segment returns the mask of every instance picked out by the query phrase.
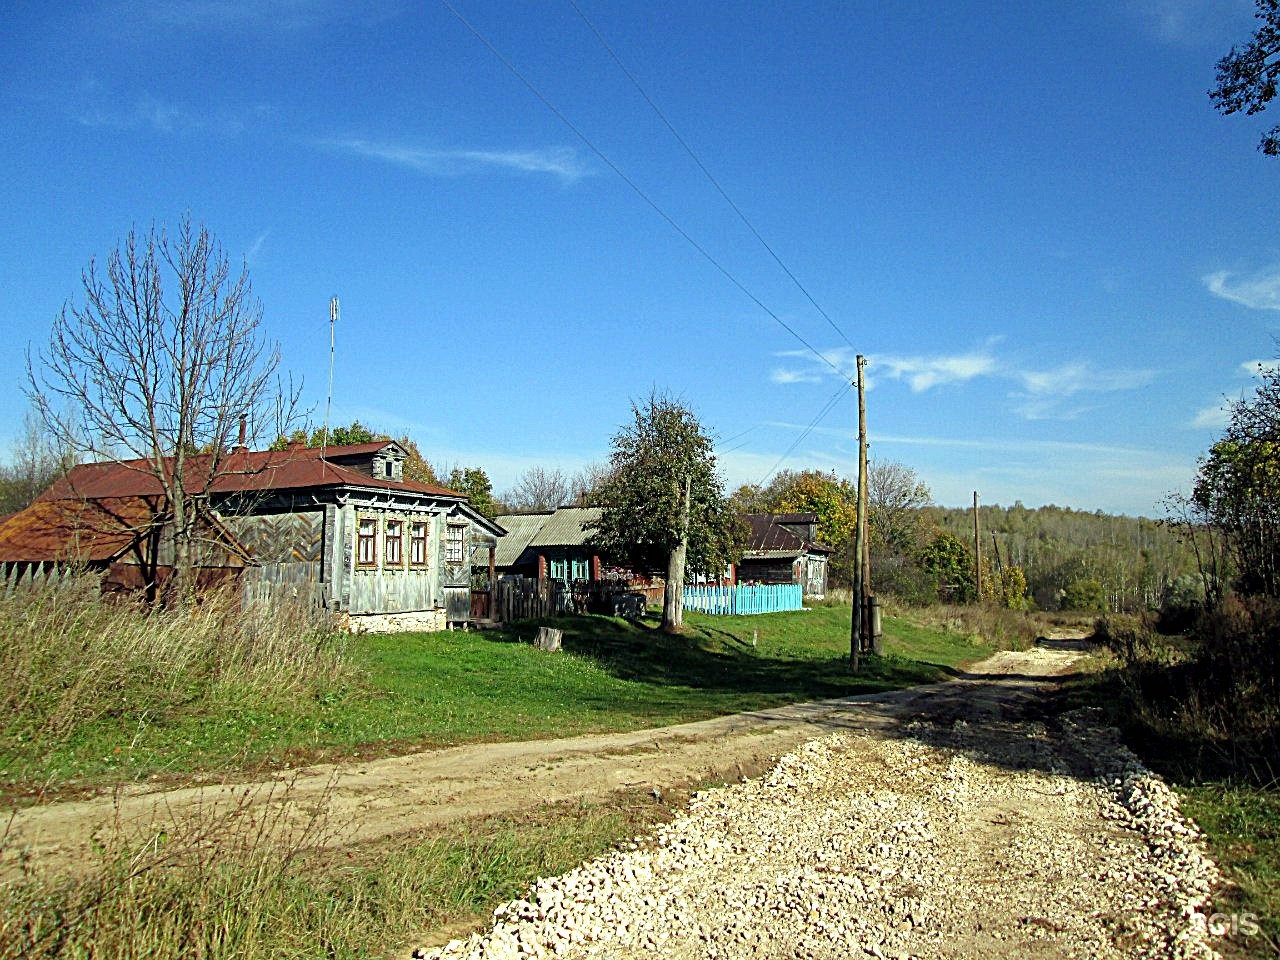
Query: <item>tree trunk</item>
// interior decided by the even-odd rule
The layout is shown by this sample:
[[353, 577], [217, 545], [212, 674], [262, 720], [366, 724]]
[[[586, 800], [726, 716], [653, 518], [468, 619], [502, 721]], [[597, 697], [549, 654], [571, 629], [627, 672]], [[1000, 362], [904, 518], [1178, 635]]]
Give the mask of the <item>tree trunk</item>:
[[683, 625], [683, 584], [685, 577], [685, 572], [688, 540], [691, 481], [686, 478], [683, 500], [681, 539], [669, 554], [661, 628], [664, 632], [673, 634], [681, 632]]

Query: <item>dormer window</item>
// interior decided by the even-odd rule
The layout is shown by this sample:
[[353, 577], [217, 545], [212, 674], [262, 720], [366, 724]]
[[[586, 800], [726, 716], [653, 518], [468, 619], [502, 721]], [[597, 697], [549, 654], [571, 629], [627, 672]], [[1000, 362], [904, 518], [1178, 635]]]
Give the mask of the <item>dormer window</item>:
[[391, 460], [387, 460], [384, 464], [384, 474], [387, 479], [391, 479], [393, 477], [394, 465]]

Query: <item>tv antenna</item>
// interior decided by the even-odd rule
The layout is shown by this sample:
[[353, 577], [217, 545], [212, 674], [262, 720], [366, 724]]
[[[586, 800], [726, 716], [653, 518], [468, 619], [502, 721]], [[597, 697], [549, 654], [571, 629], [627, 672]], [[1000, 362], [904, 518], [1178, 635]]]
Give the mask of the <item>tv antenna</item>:
[[339, 300], [337, 296], [333, 296], [330, 301], [330, 357], [325, 419], [322, 442], [321, 460], [324, 461], [327, 451], [327, 444], [329, 437], [329, 429], [333, 387], [335, 347], [335, 328], [340, 312]]

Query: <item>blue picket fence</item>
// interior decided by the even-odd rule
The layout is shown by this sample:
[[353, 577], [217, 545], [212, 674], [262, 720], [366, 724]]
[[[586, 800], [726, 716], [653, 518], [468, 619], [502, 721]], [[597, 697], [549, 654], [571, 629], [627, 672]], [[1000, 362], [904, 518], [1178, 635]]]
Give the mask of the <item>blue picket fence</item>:
[[775, 585], [705, 586], [685, 586], [683, 593], [684, 609], [716, 615], [740, 615], [770, 613], [802, 609], [802, 587], [798, 584], [779, 584]]

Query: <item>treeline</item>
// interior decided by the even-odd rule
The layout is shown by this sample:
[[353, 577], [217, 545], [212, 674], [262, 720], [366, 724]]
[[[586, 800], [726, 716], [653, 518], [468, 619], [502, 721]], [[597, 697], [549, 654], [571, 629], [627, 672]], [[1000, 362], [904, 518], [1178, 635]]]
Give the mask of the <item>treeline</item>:
[[[1014, 565], [1024, 572], [1029, 599], [1042, 609], [1059, 609], [1065, 600], [1091, 608], [1116, 612], [1134, 612], [1158, 607], [1197, 571], [1194, 553], [1180, 531], [1161, 521], [1051, 506], [1028, 508], [1019, 502], [1010, 507], [979, 506], [979, 519], [984, 557], [998, 571], [1001, 565]], [[969, 545], [973, 540], [973, 510], [931, 507], [926, 512], [930, 524], [947, 531]]]

